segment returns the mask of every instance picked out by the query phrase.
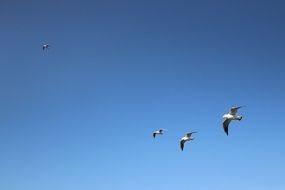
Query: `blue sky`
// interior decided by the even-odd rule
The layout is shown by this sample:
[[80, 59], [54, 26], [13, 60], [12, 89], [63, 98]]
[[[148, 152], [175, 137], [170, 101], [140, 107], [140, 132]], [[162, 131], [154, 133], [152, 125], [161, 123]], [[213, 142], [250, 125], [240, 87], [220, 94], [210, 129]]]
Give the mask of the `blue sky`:
[[[157, 1], [51, 1], [0, 1], [0, 8], [0, 89], [0, 189], [11, 190], [112, 190], [147, 190], [170, 190], [182, 188], [201, 190], [241, 189], [280, 190], [285, 188], [284, 117], [285, 77], [284, 54], [285, 44], [284, 1], [241, 0]], [[223, 114], [233, 105], [247, 105], [239, 112], [245, 118], [240, 122], [231, 122], [229, 136], [225, 135], [221, 126]], [[194, 141], [187, 143], [183, 152], [179, 149], [179, 140], [187, 131], [198, 131]], [[156, 139], [152, 138], [151, 133], [160, 127], [168, 129], [166, 134]], [[47, 41], [52, 47], [44, 53], [41, 47]]]

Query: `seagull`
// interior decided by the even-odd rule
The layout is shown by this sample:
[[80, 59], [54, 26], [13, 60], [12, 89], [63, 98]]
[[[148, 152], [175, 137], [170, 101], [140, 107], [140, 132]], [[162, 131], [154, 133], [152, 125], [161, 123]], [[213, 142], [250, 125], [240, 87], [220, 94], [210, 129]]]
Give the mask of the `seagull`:
[[47, 49], [51, 46], [48, 44], [44, 44], [42, 48], [43, 48], [43, 50]]
[[163, 132], [167, 130], [165, 129], [160, 129], [154, 132], [153, 133], [153, 138], [155, 138], [157, 134], [162, 135], [163, 135]]
[[181, 150], [183, 151], [185, 142], [188, 141], [194, 140], [194, 138], [192, 138], [192, 134], [194, 133], [198, 133], [196, 132], [189, 132], [191, 133], [186, 133], [186, 135], [185, 136], [181, 138], [180, 143]]
[[240, 106], [238, 107], [233, 107], [231, 108], [229, 113], [228, 114], [224, 114], [223, 117], [224, 118], [223, 125], [224, 130], [227, 135], [228, 135], [228, 129], [229, 125], [232, 120], [239, 120], [239, 122], [242, 118], [242, 116], [237, 116], [236, 114], [238, 110], [239, 109], [245, 106]]

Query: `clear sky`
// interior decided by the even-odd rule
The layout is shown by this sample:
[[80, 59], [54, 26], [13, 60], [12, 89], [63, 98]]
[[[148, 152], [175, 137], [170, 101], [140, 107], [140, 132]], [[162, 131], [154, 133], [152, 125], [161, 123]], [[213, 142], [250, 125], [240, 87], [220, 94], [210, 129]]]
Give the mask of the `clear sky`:
[[[285, 137], [284, 115], [285, 95], [285, 2], [281, 0], [195, 0], [167, 1], [143, 0], [65, 1], [55, 0], [15, 1], [1, 0], [0, 5], [0, 160], [0, 190], [170, 190], [182, 188], [200, 190], [233, 190], [248, 189], [253, 190], [285, 190]], [[247, 105], [238, 113], [244, 116], [242, 121], [232, 121], [228, 137], [222, 130], [222, 116], [230, 106]], [[198, 131], [194, 141], [186, 143], [183, 153], [179, 147], [179, 140], [188, 131]], [[168, 129], [164, 136], [153, 139], [152, 132], [160, 127]], [[44, 52], [41, 45], [50, 42], [51, 48]]]

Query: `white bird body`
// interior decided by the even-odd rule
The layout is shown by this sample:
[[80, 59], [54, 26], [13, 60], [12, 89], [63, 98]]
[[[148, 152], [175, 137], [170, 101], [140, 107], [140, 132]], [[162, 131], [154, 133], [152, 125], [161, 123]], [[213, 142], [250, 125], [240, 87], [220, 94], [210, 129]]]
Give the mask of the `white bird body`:
[[232, 120], [239, 120], [239, 122], [242, 118], [242, 116], [240, 116], [236, 115], [239, 108], [243, 107], [241, 106], [237, 107], [232, 107], [229, 112], [229, 113], [223, 115], [224, 120], [223, 123], [223, 127], [226, 134], [228, 135], [228, 129], [229, 125]]
[[181, 141], [187, 141], [194, 140], [194, 138], [185, 136], [181, 138]]
[[241, 116], [231, 115], [233, 114], [227, 113], [229, 114], [225, 114], [224, 113], [223, 118], [233, 120], [240, 120], [241, 118]]

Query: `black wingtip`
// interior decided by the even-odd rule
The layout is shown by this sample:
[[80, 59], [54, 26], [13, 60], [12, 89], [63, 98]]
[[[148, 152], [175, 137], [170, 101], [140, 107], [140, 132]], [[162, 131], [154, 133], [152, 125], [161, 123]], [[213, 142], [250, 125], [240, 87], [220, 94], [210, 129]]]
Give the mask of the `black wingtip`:
[[228, 137], [228, 127], [223, 126], [224, 130], [224, 131]]
[[238, 109], [247, 107], [243, 105], [244, 106], [240, 106], [236, 107]]
[[180, 144], [180, 145], [182, 152], [184, 148], [184, 145], [181, 141]]

